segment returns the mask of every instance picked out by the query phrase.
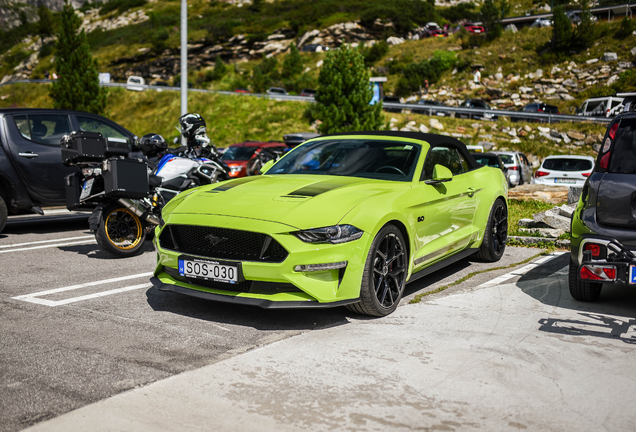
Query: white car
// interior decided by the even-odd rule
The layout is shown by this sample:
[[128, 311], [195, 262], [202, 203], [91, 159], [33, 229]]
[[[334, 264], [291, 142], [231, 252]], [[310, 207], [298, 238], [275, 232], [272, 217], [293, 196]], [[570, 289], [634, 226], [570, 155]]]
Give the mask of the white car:
[[132, 91], [144, 91], [145, 89], [145, 81], [143, 77], [137, 76], [130, 76], [127, 80], [127, 84], [126, 89]]
[[595, 160], [592, 156], [562, 155], [552, 155], [545, 158], [540, 167], [535, 173], [535, 183], [540, 184], [573, 187], [582, 187], [594, 168]]

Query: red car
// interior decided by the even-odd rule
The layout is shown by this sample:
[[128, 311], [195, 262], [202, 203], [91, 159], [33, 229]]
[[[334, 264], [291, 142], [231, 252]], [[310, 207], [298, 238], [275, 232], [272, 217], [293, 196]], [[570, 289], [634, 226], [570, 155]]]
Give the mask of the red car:
[[284, 151], [288, 148], [283, 142], [269, 142], [245, 141], [245, 142], [234, 144], [227, 148], [222, 157], [223, 161], [229, 166], [231, 170], [229, 174], [230, 178], [237, 178], [247, 176], [247, 167], [250, 160], [257, 157], [262, 149], [266, 149], [276, 151]]
[[485, 30], [483, 26], [475, 24], [476, 23], [467, 22], [462, 24], [462, 25], [469, 33], [474, 34], [481, 34], [485, 33]]

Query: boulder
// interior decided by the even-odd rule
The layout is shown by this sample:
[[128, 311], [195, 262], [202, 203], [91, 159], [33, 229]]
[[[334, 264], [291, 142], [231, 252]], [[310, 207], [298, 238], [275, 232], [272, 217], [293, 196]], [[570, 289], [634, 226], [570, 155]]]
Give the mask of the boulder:
[[515, 33], [519, 32], [518, 31], [517, 27], [513, 24], [508, 24], [504, 29], [504, 31]]
[[567, 79], [563, 81], [562, 84], [564, 86], [575, 88], [579, 85], [578, 84], [575, 80], [571, 79]]
[[577, 187], [570, 187], [568, 191], [567, 202], [568, 205], [576, 205], [578, 202], [583, 188]]
[[[553, 212], [555, 212], [564, 217], [571, 218], [577, 206], [573, 205], [563, 204], [563, 205], [559, 207], [557, 206], [553, 208]], [[570, 195], [568, 192], [568, 196]]]
[[559, 134], [561, 138], [565, 144], [569, 144], [571, 141], [567, 134], [563, 132]]
[[429, 128], [427, 127], [423, 124], [422, 123], [419, 127], [419, 131], [422, 133], [427, 133], [429, 132]]
[[567, 132], [567, 136], [571, 139], [577, 141], [585, 140], [586, 137], [585, 134], [575, 131], [570, 130], [570, 131]]
[[554, 204], [559, 204], [567, 202], [568, 192], [569, 187], [534, 184], [523, 184], [525, 185], [518, 186], [509, 190], [508, 197], [511, 200], [518, 200], [522, 201], [531, 200], [536, 200]]
[[602, 58], [604, 62], [617, 61], [618, 58], [616, 53], [611, 52], [607, 52], [605, 53], [604, 53]]
[[630, 52], [631, 52], [632, 56], [636, 57], [636, 47], [635, 47], [633, 48], [632, 48]]
[[597, 152], [598, 154], [599, 150], [600, 152], [601, 146], [600, 144], [593, 144], [593, 150]]
[[431, 128], [442, 131], [444, 128], [444, 127], [439, 121], [439, 120], [433, 118], [429, 121]]
[[547, 225], [551, 228], [557, 229], [561, 229], [565, 231], [569, 231], [570, 227], [570, 218], [562, 216], [557, 212], [550, 210], [542, 213], [534, 214], [533, 219], [537, 222], [541, 222]]
[[548, 226], [541, 222], [538, 222], [532, 219], [524, 218], [518, 221], [518, 226], [524, 228], [548, 228]]
[[550, 128], [548, 127], [543, 127], [539, 126], [537, 129], [540, 131], [538, 132], [549, 134], [550, 132]]
[[590, 65], [591, 64], [597, 63], [600, 60], [597, 58], [593, 58], [595, 59], [590, 59], [586, 61], [586, 64]]
[[404, 43], [405, 41], [404, 39], [399, 37], [392, 36], [388, 38], [387, 37], [386, 42], [390, 45], [398, 45]]
[[586, 137], [585, 142], [587, 144], [592, 144], [601, 143], [603, 138], [600, 134], [591, 134]]

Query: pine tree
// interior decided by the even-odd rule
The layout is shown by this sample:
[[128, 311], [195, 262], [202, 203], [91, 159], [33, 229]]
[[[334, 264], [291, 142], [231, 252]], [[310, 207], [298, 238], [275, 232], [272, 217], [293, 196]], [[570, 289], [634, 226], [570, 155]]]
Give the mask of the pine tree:
[[499, 21], [501, 14], [497, 7], [492, 0], [485, 0], [480, 12], [482, 16], [482, 21], [486, 31], [488, 40], [493, 40], [499, 37], [502, 33], [502, 29]]
[[296, 46], [293, 42], [291, 45], [290, 52], [286, 57], [283, 64], [282, 76], [287, 78], [292, 77], [301, 73], [303, 64], [302, 63], [302, 59]]
[[49, 9], [43, 5], [38, 6], [38, 14], [39, 18], [38, 25], [38, 33], [43, 37], [49, 36], [53, 34], [54, 29], [53, 28], [53, 16]]
[[54, 100], [54, 109], [71, 109], [101, 114], [105, 107], [106, 97], [105, 90], [99, 86], [97, 63], [92, 57], [84, 30], [78, 33], [82, 21], [74, 12], [73, 7], [66, 3], [61, 13], [59, 30], [57, 34], [57, 41], [55, 47], [55, 70], [58, 76], [57, 80], [53, 82], [49, 95]]
[[552, 36], [552, 49], [555, 51], [564, 51], [569, 49], [573, 42], [573, 34], [571, 21], [567, 16], [563, 7], [559, 5], [554, 8], [553, 15], [554, 22]]
[[588, 48], [594, 43], [597, 37], [597, 32], [595, 28], [591, 11], [591, 0], [581, 0], [580, 5], [581, 11], [579, 15], [581, 20], [577, 27], [575, 35], [577, 40], [578, 45], [582, 48]]
[[215, 60], [214, 73], [214, 79], [216, 80], [220, 79], [225, 75], [227, 71], [227, 67], [223, 61], [222, 60], [220, 55], [217, 55]]
[[372, 90], [369, 84], [369, 71], [364, 65], [364, 60], [362, 55], [345, 44], [340, 50], [328, 52], [318, 78], [318, 87], [315, 99], [317, 103], [316, 116], [321, 121], [320, 132], [324, 134], [352, 131], [369, 131], [378, 130], [383, 126], [382, 109], [382, 104], [369, 105], [372, 98]]

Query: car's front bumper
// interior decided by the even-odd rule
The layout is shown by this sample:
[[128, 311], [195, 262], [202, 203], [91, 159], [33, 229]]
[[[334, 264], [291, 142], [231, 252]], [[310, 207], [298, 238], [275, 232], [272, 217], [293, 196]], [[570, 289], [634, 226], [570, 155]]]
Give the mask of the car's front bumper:
[[[152, 283], [160, 289], [215, 300], [244, 304], [252, 304], [264, 307], [320, 307], [337, 306], [358, 301], [363, 271], [371, 238], [366, 232], [361, 239], [341, 244], [325, 244], [305, 243], [289, 232], [292, 228], [278, 223], [233, 217], [206, 215], [197, 215], [195, 224], [193, 215], [171, 215], [167, 223], [212, 226], [262, 233], [269, 235], [290, 253], [282, 262], [235, 261], [241, 268], [242, 276], [247, 284], [238, 289], [238, 285], [219, 283], [204, 283], [199, 280], [185, 278], [179, 274], [179, 257], [185, 255], [194, 256], [163, 248], [160, 243], [161, 228], [157, 229], [154, 242], [159, 256]], [[346, 268], [317, 271], [296, 271], [296, 266], [304, 265], [334, 263], [346, 261]], [[198, 256], [198, 258], [215, 259], [209, 256]], [[269, 305], [280, 302], [280, 306]], [[222, 259], [227, 262], [232, 260]]]

